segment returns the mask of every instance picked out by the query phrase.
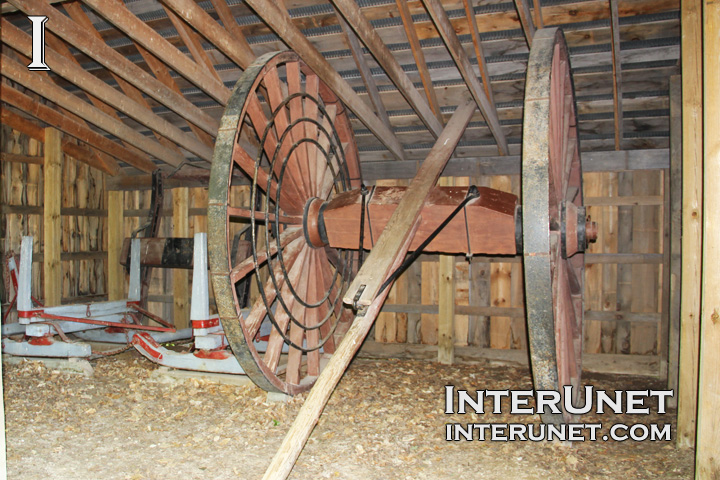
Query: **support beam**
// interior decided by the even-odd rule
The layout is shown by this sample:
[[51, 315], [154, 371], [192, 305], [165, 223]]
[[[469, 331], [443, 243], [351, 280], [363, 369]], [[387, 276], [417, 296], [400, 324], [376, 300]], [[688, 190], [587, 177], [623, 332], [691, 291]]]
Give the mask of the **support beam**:
[[109, 2], [105, 0], [82, 0], [85, 4], [91, 7], [100, 15], [127, 35], [134, 41], [141, 45], [164, 62], [174, 70], [224, 106], [230, 98], [230, 91], [219, 79], [208, 73], [206, 66], [202, 66], [192, 60], [160, 35], [157, 31], [134, 15], [125, 7], [123, 2]]
[[232, 43], [242, 52], [243, 62], [246, 58], [254, 58], [255, 55], [251, 47], [247, 41], [242, 31], [230, 9], [226, 0], [210, 0], [222, 24], [227, 32], [229, 32], [234, 42]]
[[[177, 329], [186, 328], [189, 326], [190, 311], [189, 304], [190, 293], [189, 290], [189, 275], [187, 270], [181, 269], [174, 269], [172, 273], [173, 277], [173, 304], [174, 324]], [[185, 238], [190, 236], [189, 221], [189, 189], [185, 187], [172, 190], [173, 214], [173, 237]]]
[[[293, 49], [305, 62], [329, 87], [358, 118], [390, 151], [399, 160], [403, 160], [404, 156], [403, 149], [396, 137], [358, 96], [351, 87], [329, 63], [315, 47], [293, 23], [288, 14], [274, 3], [268, 0], [246, 0], [253, 9], [283, 40], [287, 45], [291, 45]], [[180, 0], [163, 0], [167, 3], [176, 3]]]
[[514, 0], [520, 23], [527, 42], [528, 48], [531, 48], [534, 35], [535, 35], [536, 29], [532, 19], [527, 0]]
[[461, 137], [476, 108], [474, 102], [467, 102], [459, 107], [455, 112], [415, 176], [402, 199], [388, 222], [386, 227], [344, 296], [343, 301], [348, 305], [370, 306], [377, 296], [381, 286], [387, 277], [390, 265], [400, 252], [412, 227], [416, 222], [422, 208], [430, 192], [435, 185]]
[[478, 30], [476, 18], [474, 12], [473, 0], [463, 0], [463, 2], [476, 55], [478, 66], [482, 80], [486, 95], [491, 105], [495, 104], [489, 75], [487, 69], [487, 65], [485, 60], [484, 53], [480, 39], [480, 35]]
[[678, 391], [677, 445], [690, 448], [695, 445], [699, 351], [702, 236], [703, 193], [702, 150], [703, 146], [702, 81], [702, 0], [689, 0], [681, 4], [682, 45], [683, 159], [683, 179], [682, 260], [680, 354], [680, 373]]
[[373, 76], [364, 56], [361, 46], [356, 35], [341, 15], [337, 14], [338, 21], [346, 37], [347, 42], [364, 83], [369, 97], [373, 105], [378, 116], [389, 130], [393, 130], [386, 110], [381, 98]]
[[[209, 162], [212, 160], [212, 149], [186, 134], [166, 120], [158, 116], [145, 106], [141, 105], [107, 84], [75, 63], [46, 45], [45, 54], [46, 61], [53, 65], [53, 71], [78, 87], [93, 97], [102, 98], [104, 102], [149, 128]], [[26, 55], [32, 55], [32, 38], [6, 20], [2, 18], [2, 41]], [[185, 159], [179, 151], [173, 154], [175, 163], [170, 164], [176, 166]], [[119, 122], [120, 118], [113, 118]]]
[[156, 79], [103, 42], [87, 34], [85, 30], [54, 8], [42, 0], [9, 0], [12, 4], [28, 15], [43, 15], [53, 18], [53, 22], [47, 22], [46, 27], [58, 36], [130, 83], [146, 94], [182, 117], [191, 121], [211, 135], [215, 135], [219, 127], [219, 123], [183, 97], [172, 91], [166, 87]]
[[425, 93], [427, 99], [430, 107], [440, 123], [444, 125], [444, 120], [442, 116], [435, 89], [432, 83], [432, 79], [430, 74], [414, 23], [406, 0], [395, 0], [403, 23], [404, 29], [414, 57]]
[[120, 300], [126, 298], [125, 289], [125, 271], [121, 264], [121, 254], [124, 238], [124, 191], [109, 191], [107, 203], [108, 207], [108, 221], [107, 219], [108, 237], [108, 300]]
[[[670, 236], [669, 241], [670, 257], [669, 268], [670, 284], [669, 303], [664, 307], [668, 309], [669, 321], [668, 376], [668, 388], [677, 392], [679, 367], [680, 321], [681, 250], [682, 236], [682, 99], [682, 81], [680, 75], [670, 76], [670, 148], [669, 191], [664, 194], [669, 197]], [[669, 404], [677, 408], [677, 395], [675, 395]]]
[[704, 21], [703, 40], [703, 72], [704, 76], [703, 93], [703, 128], [704, 132], [703, 177], [704, 181], [703, 196], [703, 238], [702, 303], [700, 329], [700, 363], [698, 387], [697, 446], [696, 451], [695, 474], [698, 479], [720, 478], [720, 460], [717, 455], [720, 444], [720, 360], [720, 271], [720, 196], [717, 183], [720, 177], [720, 93], [720, 60], [715, 46], [720, 45], [720, 3], [714, 0], [705, 0], [703, 12]]
[[[119, 168], [115, 162], [111, 165], [100, 162], [90, 149], [72, 142], [67, 138], [62, 138], [62, 148], [63, 152], [81, 162], [85, 163], [110, 175], [115, 175]], [[44, 142], [44, 129], [31, 121], [13, 112], [8, 107], [0, 109], [0, 123], [7, 125], [16, 130], [40, 142]]]
[[539, 29], [544, 28], [544, 22], [542, 14], [541, 5], [541, 0], [533, 0], [534, 10], [535, 22], [535, 26]]
[[[455, 342], [454, 334], [455, 326], [455, 257], [452, 255], [439, 255], [438, 280], [438, 362], [446, 365], [450, 365], [454, 364]], [[440, 182], [441, 185], [446, 185], [450, 186], [453, 182], [443, 178]]]
[[[83, 126], [46, 105], [40, 103], [8, 85], [4, 85], [0, 92], [0, 99], [33, 116], [94, 147], [126, 162], [145, 172], [151, 172], [156, 167], [153, 163], [139, 156], [113, 141]], [[96, 163], [90, 165], [113, 175], [117, 174], [117, 169], [113, 169], [108, 165], [100, 165]], [[4, 68], [3, 73], [4, 75], [8, 67], [7, 63], [3, 63]], [[78, 102], [84, 103], [78, 98]]]
[[498, 145], [500, 155], [505, 155], [509, 153], [507, 141], [500, 124], [495, 106], [490, 103], [473, 69], [469, 59], [442, 5], [439, 0], [422, 0], [455, 63], [488, 125]]
[[[75, 96], [70, 94], [47, 78], [36, 75], [5, 55], [2, 55], [3, 75], [10, 79], [19, 83], [51, 101], [68, 110], [73, 112], [84, 120], [112, 134], [121, 139], [131, 143], [141, 150], [171, 165], [177, 166], [184, 161], [183, 157], [164, 147], [156, 141], [144, 136], [123, 123], [118, 121]], [[137, 159], [136, 154], [125, 160], [130, 164], [144, 171], [151, 171], [155, 168], [153, 163], [143, 159]], [[117, 143], [107, 140], [117, 147], [121, 147]], [[138, 161], [133, 162], [132, 157]], [[5, 95], [4, 90], [0, 94]], [[19, 109], [25, 109], [17, 105]]]
[[436, 137], [440, 134], [443, 128], [442, 124], [435, 115], [425, 100], [420, 94], [399, 63], [369, 21], [362, 13], [357, 3], [353, 0], [332, 0], [333, 5], [343, 16], [347, 22], [355, 31], [360, 39], [364, 43], [380, 66], [384, 69], [387, 75], [432, 134]]
[[618, 0], [609, 0], [610, 6], [611, 33], [612, 39], [611, 45], [612, 49], [613, 94], [614, 120], [615, 144], [615, 149], [619, 151], [622, 147], [623, 133], [622, 83], [620, 45], [620, 30], [619, 23]]
[[62, 240], [61, 220], [62, 190], [62, 169], [63, 155], [61, 146], [62, 132], [52, 127], [45, 129], [44, 160], [43, 174], [44, 180], [44, 188], [43, 197], [44, 201], [43, 226], [44, 231], [43, 246], [44, 257], [43, 262], [44, 294], [44, 306], [56, 306], [61, 304], [62, 290], [61, 246]]

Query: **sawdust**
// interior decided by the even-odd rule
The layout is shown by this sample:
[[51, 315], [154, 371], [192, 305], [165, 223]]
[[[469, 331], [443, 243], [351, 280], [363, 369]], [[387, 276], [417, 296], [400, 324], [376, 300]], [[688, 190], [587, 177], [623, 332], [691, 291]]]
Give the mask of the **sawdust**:
[[[284, 403], [268, 403], [266, 393], [253, 386], [229, 386], [195, 379], [171, 384], [151, 381], [150, 374], [156, 367], [132, 351], [119, 356], [96, 361], [92, 378], [51, 369], [37, 362], [5, 366], [5, 397], [9, 479], [199, 479], [260, 478], [303, 402], [303, 395]], [[575, 442], [571, 447], [555, 442], [448, 442], [444, 440], [446, 422], [540, 423], [537, 416], [479, 414], [444, 415], [444, 385], [470, 389], [530, 389], [530, 377], [526, 369], [488, 364], [449, 366], [417, 361], [356, 359], [336, 390], [290, 476], [294, 479], [457, 479], [461, 478], [588, 479], [679, 479], [692, 477], [693, 452], [675, 449], [674, 442]], [[646, 378], [594, 376], [585, 381], [608, 390], [624, 388], [663, 388], [658, 382]], [[583, 422], [621, 423], [672, 423], [675, 436], [675, 414], [661, 415], [608, 415], [584, 417]]]

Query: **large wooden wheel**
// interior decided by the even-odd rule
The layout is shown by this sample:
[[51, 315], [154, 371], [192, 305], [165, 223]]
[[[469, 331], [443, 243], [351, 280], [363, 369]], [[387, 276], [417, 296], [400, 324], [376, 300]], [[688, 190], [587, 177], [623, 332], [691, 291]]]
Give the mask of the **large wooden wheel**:
[[[333, 196], [360, 185], [357, 153], [348, 118], [341, 103], [325, 84], [291, 50], [262, 55], [243, 73], [234, 90], [223, 117], [215, 148], [209, 190], [209, 260], [217, 306], [224, 330], [234, 354], [247, 374], [262, 388], [294, 395], [311, 387], [327, 359], [349, 327], [353, 314], [342, 305], [342, 294], [355, 273], [354, 252], [324, 247], [322, 228], [313, 223], [321, 206]], [[249, 221], [253, 233], [252, 257], [236, 260], [230, 255], [234, 233]], [[249, 314], [242, 312], [235, 286], [249, 275], [256, 277], [256, 299]], [[253, 180], [249, 203], [236, 193], [233, 183], [240, 176]]]
[[[563, 386], [573, 386], [573, 398], [578, 396], [582, 364], [584, 253], [588, 241], [594, 240], [595, 231], [586, 231], [585, 210], [583, 206], [582, 179], [577, 127], [576, 108], [567, 48], [562, 31], [556, 28], [547, 28], [536, 32], [529, 58], [524, 107], [522, 161], [523, 244], [527, 322], [534, 385], [536, 390], [558, 390], [563, 394]], [[543, 421], [555, 423], [572, 420], [564, 410], [562, 415], [545, 414]], [[588, 222], [587, 228], [592, 230], [595, 225]]]

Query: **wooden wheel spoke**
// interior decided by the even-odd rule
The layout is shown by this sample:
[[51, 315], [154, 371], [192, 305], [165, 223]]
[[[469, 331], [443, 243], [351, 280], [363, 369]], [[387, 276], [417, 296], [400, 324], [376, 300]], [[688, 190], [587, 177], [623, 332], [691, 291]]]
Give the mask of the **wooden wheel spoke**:
[[[248, 97], [247, 104], [247, 111], [258, 138], [261, 138], [269, 121], [263, 110], [260, 102], [255, 92], [251, 92]], [[299, 189], [295, 179], [291, 176], [285, 176], [283, 179], [283, 196], [289, 197], [289, 203], [294, 206], [292, 210], [301, 210], [303, 206], [303, 195]], [[274, 129], [272, 127], [268, 132], [263, 146], [267, 159], [272, 159], [276, 152], [278, 140]], [[246, 168], [236, 159], [234, 159], [248, 175], [251, 179], [255, 171], [255, 161], [250, 156], [250, 163], [247, 163], [247, 159], [241, 159], [250, 167]], [[264, 189], [268, 183], [268, 177], [269, 173], [261, 169], [257, 170], [263, 172], [262, 177], [258, 177], [257, 183]], [[280, 155], [273, 168], [273, 173], [276, 181], [280, 174], [282, 165], [282, 158]], [[284, 206], [284, 210], [289, 211]]]
[[[292, 384], [298, 384], [300, 381], [303, 352], [292, 345], [289, 346], [286, 381]], [[293, 322], [290, 326], [290, 339], [293, 344], [302, 347], [306, 333], [305, 329]], [[297, 301], [293, 310], [293, 315], [303, 326], [307, 322], [309, 313], [312, 309], [306, 308]], [[311, 280], [308, 277], [308, 281], [304, 281], [299, 284], [297, 290], [297, 295], [307, 303], [308, 298], [307, 294], [308, 290], [308, 284]], [[313, 255], [313, 250], [307, 247], [308, 252], [304, 259], [303, 272], [312, 272], [310, 267]]]
[[[245, 322], [248, 336], [254, 339], [267, 313], [267, 304], [271, 304], [275, 301], [278, 289], [284, 288], [285, 284], [285, 277], [282, 273], [280, 262], [276, 262], [273, 268], [273, 274], [276, 280], [274, 283], [272, 278], [268, 278], [264, 287], [265, 301], [261, 295], [256, 299], [252, 309]], [[299, 241], [285, 249], [283, 256], [284, 263], [292, 268], [300, 252], [300, 247], [303, 243]]]
[[[318, 116], [319, 111], [318, 105], [314, 99], [319, 99], [319, 78], [314, 74], [306, 74], [306, 81], [305, 85], [306, 93], [312, 98], [305, 98], [304, 103], [304, 111], [307, 118], [319, 121]], [[320, 176], [323, 170], [324, 166], [319, 164], [318, 159], [319, 152], [317, 146], [308, 142], [308, 154], [310, 173], [310, 180], [313, 196], [319, 196], [319, 186]], [[311, 122], [306, 122], [306, 134], [309, 139], [317, 140], [318, 128], [316, 124]]]
[[[306, 331], [307, 349], [315, 349], [307, 353], [308, 375], [315, 376], [319, 375], [320, 365], [320, 352], [317, 348], [320, 342], [320, 333], [318, 328], [311, 328], [318, 324], [322, 317], [319, 317], [320, 307], [308, 309], [306, 313], [306, 324], [310, 329]], [[317, 303], [322, 298], [322, 294], [318, 290], [318, 282], [320, 281], [319, 262], [319, 255], [318, 250], [313, 250], [310, 260], [309, 270], [310, 274], [307, 293], [308, 303], [313, 304]]]
[[[250, 257], [234, 267], [233, 267], [229, 274], [230, 279], [232, 283], [236, 283], [241, 280], [254, 269], [254, 257]], [[303, 233], [301, 227], [288, 227], [280, 236], [280, 247], [284, 249], [290, 247], [291, 242], [302, 238]], [[271, 242], [269, 251], [262, 251], [257, 254], [257, 260], [259, 265], [264, 264], [268, 258], [277, 254], [277, 246], [276, 242]], [[298, 242], [298, 245], [302, 244], [304, 240]]]
[[[281, 81], [276, 67], [268, 70], [265, 77], [265, 84], [267, 88], [269, 105], [276, 114], [274, 118], [275, 122], [275, 128], [279, 141], [290, 125], [288, 107], [281, 105], [287, 96], [287, 86]], [[278, 161], [282, 161], [289, 155], [283, 182], [289, 177], [301, 193], [303, 201], [309, 199], [309, 189], [306, 184], [305, 176], [302, 173], [302, 165], [299, 158], [301, 149], [297, 148], [290, 154], [291, 145], [296, 141], [294, 130], [287, 134], [279, 147], [280, 151], [277, 157]]]
[[[330, 148], [333, 139], [327, 135], [332, 135], [332, 126], [335, 122], [337, 114], [337, 108], [334, 104], [326, 106], [327, 117], [323, 118], [322, 127], [327, 134], [321, 130], [318, 134], [318, 141], [325, 153], [318, 151], [318, 156], [317, 160], [318, 164], [319, 180], [320, 190], [318, 197], [326, 199], [330, 193], [334, 182], [334, 176], [339, 173], [339, 167], [336, 155], [331, 155]], [[330, 158], [330, 164], [328, 164], [327, 158]]]
[[[291, 123], [299, 122], [293, 127], [292, 134], [293, 143], [309, 138], [306, 126], [307, 122], [301, 119], [304, 117], [303, 105], [304, 103], [302, 97], [297, 97], [289, 101], [290, 119]], [[310, 166], [308, 142], [304, 142], [295, 149], [301, 169], [303, 183], [309, 196], [313, 195], [314, 189], [312, 183], [312, 172]], [[288, 85], [288, 96], [303, 93], [302, 84], [302, 76], [300, 70], [299, 62], [286, 63], [286, 70]]]

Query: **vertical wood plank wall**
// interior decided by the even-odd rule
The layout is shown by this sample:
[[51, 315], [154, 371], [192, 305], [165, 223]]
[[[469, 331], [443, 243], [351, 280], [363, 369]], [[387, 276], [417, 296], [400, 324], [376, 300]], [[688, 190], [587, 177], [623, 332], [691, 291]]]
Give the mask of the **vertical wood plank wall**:
[[[599, 240], [588, 252], [586, 274], [586, 322], [585, 351], [589, 353], [659, 355], [668, 333], [661, 327], [664, 232], [664, 170], [650, 171], [600, 172], [585, 173], [585, 195], [589, 215], [600, 224]], [[66, 156], [63, 169], [62, 262], [62, 296], [65, 302], [106, 299], [108, 272], [118, 276], [118, 270], [107, 265], [107, 228], [121, 229], [126, 238], [146, 219], [151, 197], [150, 191], [105, 192], [102, 174]], [[518, 257], [488, 258], [475, 256], [470, 264], [463, 256], [455, 256], [454, 261], [455, 316], [452, 330], [455, 346], [471, 345], [503, 349], [526, 349], [526, 340], [523, 304], [522, 266]], [[397, 281], [375, 326], [374, 337], [377, 342], [438, 344], [439, 256], [426, 254]], [[19, 251], [21, 234], [36, 235], [36, 253], [43, 252], [42, 208], [28, 209], [42, 204], [43, 177], [41, 164], [2, 162], [3, 251]], [[189, 213], [187, 229], [172, 226], [174, 192], [167, 192], [160, 229], [164, 236], [191, 236], [196, 232], [207, 230], [207, 189], [191, 187], [183, 204]], [[153, 269], [148, 300], [150, 312], [173, 319], [173, 270]], [[43, 145], [3, 127], [3, 152], [42, 155]], [[519, 194], [519, 175], [477, 178], [453, 178], [454, 185], [485, 185]], [[108, 225], [107, 210], [123, 211], [122, 226]], [[42, 279], [40, 265], [36, 261], [34, 294], [41, 297]], [[241, 196], [248, 197], [248, 188], [233, 189]], [[249, 198], [237, 198], [235, 204], [249, 204]], [[389, 185], [407, 183], [387, 180], [378, 183]]]

